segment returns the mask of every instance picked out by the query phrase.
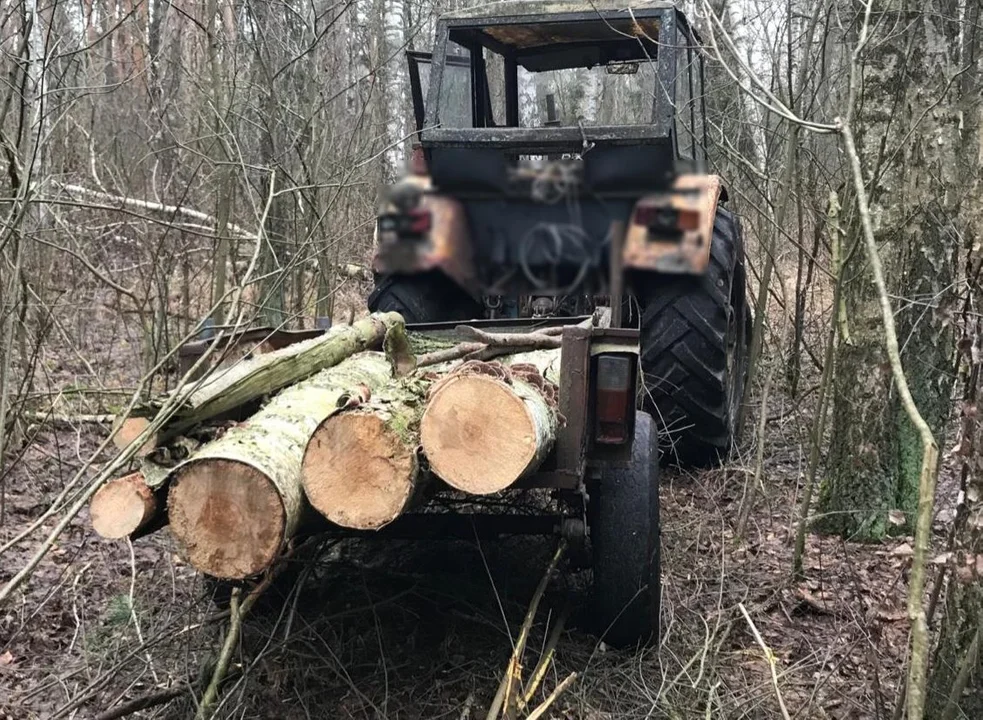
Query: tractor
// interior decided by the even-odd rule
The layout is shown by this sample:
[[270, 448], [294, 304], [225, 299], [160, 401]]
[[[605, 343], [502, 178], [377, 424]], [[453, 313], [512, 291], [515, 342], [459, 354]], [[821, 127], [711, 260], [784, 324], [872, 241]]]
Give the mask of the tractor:
[[[724, 460], [735, 446], [739, 408], [745, 381], [750, 323], [742, 231], [737, 217], [724, 206], [728, 195], [719, 177], [707, 172], [704, 70], [700, 40], [681, 12], [668, 2], [574, 1], [497, 2], [444, 15], [436, 22], [433, 53], [407, 52], [415, 131], [407, 175], [385, 190], [376, 224], [375, 285], [367, 303], [372, 311], [397, 311], [421, 329], [437, 332], [476, 320], [500, 329], [542, 324], [569, 324], [571, 356], [564, 335], [561, 404], [577, 415], [553, 465], [567, 474], [545, 473], [538, 485], [580, 494], [593, 557], [600, 621], [618, 641], [629, 642], [656, 631], [659, 588], [658, 469], [660, 462], [702, 467]], [[612, 416], [623, 425], [619, 440], [596, 435], [602, 395], [613, 388], [632, 392]], [[579, 349], [572, 343], [583, 318], [596, 314], [606, 308], [604, 326], [590, 332]], [[632, 360], [630, 379], [621, 365], [590, 360], [610, 350]]]

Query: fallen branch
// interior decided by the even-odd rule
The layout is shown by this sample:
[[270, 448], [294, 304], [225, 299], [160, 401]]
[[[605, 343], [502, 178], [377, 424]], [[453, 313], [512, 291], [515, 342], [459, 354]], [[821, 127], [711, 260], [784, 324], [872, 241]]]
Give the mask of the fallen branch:
[[755, 639], [762, 650], [769, 668], [773, 686], [784, 720], [791, 720], [782, 695], [780, 690], [777, 669], [777, 660], [773, 652], [766, 644], [764, 640], [742, 602], [738, 606], [750, 628]]
[[553, 691], [546, 699], [543, 703], [538, 706], [534, 711], [527, 716], [526, 720], [539, 720], [552, 706], [562, 693], [577, 679], [577, 672], [571, 672]]
[[241, 600], [242, 591], [240, 587], [233, 588], [231, 598], [229, 627], [211, 678], [201, 699], [195, 716], [195, 720], [205, 720], [210, 716], [210, 712], [218, 698], [219, 690], [227, 674], [233, 653], [238, 644], [244, 619], [260, 597], [267, 590], [275, 576], [277, 568], [274, 568], [267, 572], [261, 581]]
[[[548, 567], [534, 593], [515, 644], [508, 666], [487, 714], [486, 720], [497, 720], [504, 710], [505, 717], [513, 717], [519, 701], [517, 694], [521, 685], [521, 661], [540, 602], [551, 579], [567, 547], [565, 540], [561, 540]], [[550, 697], [557, 696], [563, 691], [559, 685]], [[545, 702], [541, 707], [545, 710], [548, 706]], [[538, 716], [542, 714], [537, 707]], [[546, 702], [553, 702], [549, 697]], [[573, 678], [567, 678], [571, 683]]]
[[185, 685], [176, 687], [142, 696], [106, 711], [96, 716], [94, 720], [116, 720], [148, 708], [154, 707], [165, 704], [179, 697], [189, 691]]
[[26, 420], [40, 424], [49, 424], [60, 427], [74, 428], [80, 425], [91, 424], [103, 425], [115, 422], [116, 416], [111, 414], [63, 414], [38, 411], [40, 412], [26, 412], [21, 417]]

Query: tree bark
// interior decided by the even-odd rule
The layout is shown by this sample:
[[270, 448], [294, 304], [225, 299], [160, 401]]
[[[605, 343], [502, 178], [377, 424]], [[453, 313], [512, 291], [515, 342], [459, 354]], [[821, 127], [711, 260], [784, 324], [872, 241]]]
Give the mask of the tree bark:
[[417, 377], [400, 380], [382, 390], [379, 396], [327, 417], [314, 432], [304, 454], [302, 475], [305, 493], [312, 506], [328, 520], [343, 527], [367, 530], [379, 529], [395, 519], [420, 497], [423, 475], [418, 461], [419, 427], [428, 381]]
[[[875, 232], [891, 295], [898, 298], [897, 325], [902, 342], [901, 360], [914, 401], [936, 438], [943, 437], [952, 383], [950, 312], [955, 260], [947, 237], [948, 198], [962, 195], [951, 183], [951, 165], [958, 118], [946, 106], [953, 66], [949, 56], [957, 25], [947, 0], [909, 12], [892, 11], [886, 2], [873, 5], [871, 42], [865, 45], [863, 99], [856, 116], [858, 144], [867, 177]], [[842, 265], [844, 305], [849, 325], [849, 337], [841, 336], [835, 366], [832, 433], [827, 476], [820, 490], [818, 529], [859, 540], [879, 540], [889, 531], [888, 511], [901, 509], [907, 529], [912, 529], [917, 512], [922, 453], [919, 435], [907, 417], [893, 381], [884, 340], [883, 320], [865, 254], [859, 247], [860, 230], [855, 216]], [[909, 25], [918, 38], [885, 30], [898, 24]]]
[[382, 353], [364, 352], [278, 394], [263, 410], [206, 446], [171, 472], [168, 505], [171, 527], [192, 565], [211, 576], [229, 579], [243, 579], [263, 571], [272, 564], [300, 521], [304, 506], [301, 484], [301, 465], [305, 447], [320, 422], [333, 413], [353, 390], [378, 388], [391, 379], [390, 363]]
[[[159, 440], [165, 440], [201, 423], [226, 414], [242, 406], [304, 380], [320, 370], [334, 366], [358, 352], [381, 347], [387, 332], [394, 328], [403, 329], [403, 319], [398, 313], [382, 313], [372, 315], [348, 326], [337, 326], [324, 335], [301, 342], [239, 362], [229, 368], [217, 370], [189, 395], [184, 406], [171, 420]], [[152, 415], [153, 409], [143, 409], [145, 413]], [[136, 422], [138, 418], [132, 417], [125, 422]], [[147, 419], [139, 418], [145, 424]]]
[[559, 364], [559, 350], [545, 350], [513, 356], [507, 366], [498, 363], [468, 362], [434, 386], [421, 422], [421, 441], [424, 452], [434, 472], [452, 487], [474, 494], [491, 494], [509, 487], [522, 477], [536, 470], [552, 449], [558, 424], [556, 374]]
[[983, 235], [983, 137], [979, 101], [983, 78], [983, 10], [978, 3], [968, 3], [966, 9], [960, 66], [966, 68], [959, 81], [960, 106], [963, 122], [956, 168], [964, 190], [957, 220], [961, 235], [965, 238], [967, 293], [962, 315], [962, 340], [959, 344], [966, 367], [958, 450], [962, 466], [961, 506], [955, 519], [953, 557], [946, 589], [945, 611], [928, 685], [927, 717], [943, 719], [983, 717], [983, 652], [981, 648], [983, 628], [983, 426], [978, 415], [983, 402], [983, 281], [983, 256], [978, 241]]

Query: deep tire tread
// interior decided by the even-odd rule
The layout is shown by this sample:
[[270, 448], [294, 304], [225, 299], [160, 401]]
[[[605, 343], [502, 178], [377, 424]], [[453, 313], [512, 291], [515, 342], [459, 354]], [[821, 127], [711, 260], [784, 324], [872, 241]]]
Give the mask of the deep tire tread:
[[369, 310], [373, 312], [399, 312], [407, 323], [425, 323], [475, 319], [482, 316], [482, 306], [446, 276], [436, 271], [415, 275], [391, 275], [377, 278], [376, 286], [368, 299]]
[[608, 644], [624, 648], [648, 641], [658, 642], [660, 626], [661, 576], [658, 443], [655, 421], [647, 414], [640, 411], [637, 415], [631, 462], [628, 468], [606, 470], [600, 479], [589, 486], [588, 512], [593, 563], [594, 617], [596, 630]]
[[[725, 459], [735, 442], [733, 404], [740, 395], [746, 370], [746, 294], [744, 286], [743, 247], [739, 222], [729, 211], [719, 207], [716, 217], [707, 273], [699, 278], [678, 278], [654, 284], [648, 295], [640, 292], [642, 354], [641, 361], [645, 379], [646, 401], [661, 429], [666, 459], [684, 465], [707, 466]], [[732, 377], [728, 377], [728, 341], [733, 331], [738, 333]]]

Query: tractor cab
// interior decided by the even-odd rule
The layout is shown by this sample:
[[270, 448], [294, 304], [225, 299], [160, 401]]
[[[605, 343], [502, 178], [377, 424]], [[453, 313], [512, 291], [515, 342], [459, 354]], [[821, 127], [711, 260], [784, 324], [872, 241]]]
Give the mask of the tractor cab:
[[506, 2], [446, 15], [438, 23], [433, 54], [409, 53], [410, 75], [418, 135], [435, 186], [464, 191], [503, 191], [518, 167], [539, 168], [552, 158], [579, 161], [567, 165], [583, 190], [606, 195], [668, 187], [676, 173], [701, 171], [705, 163], [702, 57], [685, 18], [666, 2], [646, 2], [626, 10], [613, 3]]
[[627, 10], [606, 0], [596, 3], [502, 2], [445, 15], [437, 22], [433, 53], [408, 53], [416, 131], [414, 174], [390, 189], [377, 228], [378, 250], [375, 267], [380, 274], [407, 274], [439, 270], [475, 298], [588, 297], [609, 292], [613, 273], [636, 270], [699, 275], [706, 267], [714, 213], [720, 190], [719, 179], [701, 174], [706, 162], [702, 59], [694, 36], [684, 17], [666, 2], [642, 2]]

